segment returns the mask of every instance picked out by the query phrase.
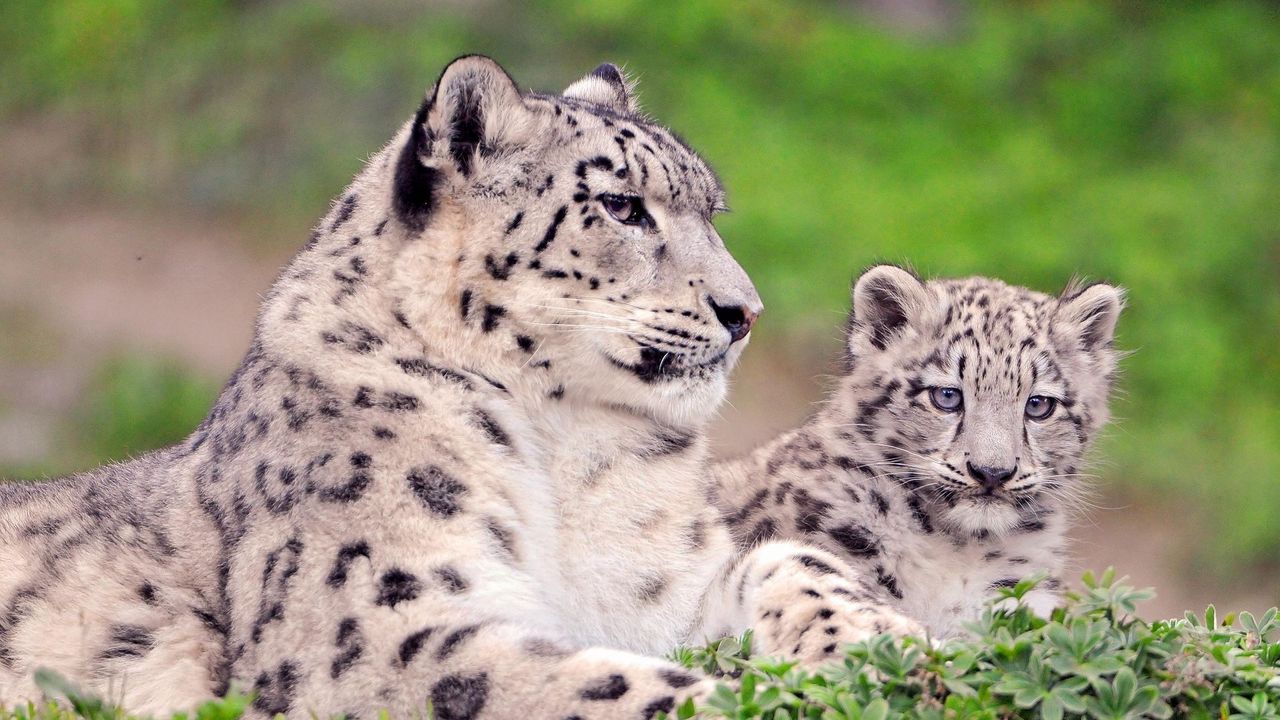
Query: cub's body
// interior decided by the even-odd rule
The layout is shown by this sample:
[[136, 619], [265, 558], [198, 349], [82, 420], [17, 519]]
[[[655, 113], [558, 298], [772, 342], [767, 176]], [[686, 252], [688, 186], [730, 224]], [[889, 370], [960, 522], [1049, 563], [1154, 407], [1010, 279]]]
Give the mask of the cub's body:
[[1056, 603], [1067, 558], [1066, 530], [1088, 482], [1080, 472], [1089, 444], [1108, 419], [1107, 401], [1119, 354], [1112, 346], [1113, 329], [1122, 304], [1122, 292], [1105, 284], [1070, 288], [1058, 298], [982, 278], [923, 281], [893, 266], [869, 269], [857, 282], [848, 332], [846, 370], [813, 418], [746, 457], [716, 464], [712, 470], [721, 506], [742, 547], [780, 537], [815, 543], [840, 556], [874, 587], [879, 602], [923, 624], [935, 636], [954, 635], [978, 615], [997, 589], [1041, 573], [1048, 575], [1027, 600], [1044, 613]]
[[[1037, 610], [1046, 614], [1058, 600], [1059, 578], [1068, 560], [1066, 531], [1069, 520], [1063, 513], [1044, 518], [1034, 531], [976, 537], [942, 532], [934, 520], [918, 513], [910, 491], [894, 480], [833, 467], [817, 473], [789, 469], [777, 472], [778, 481], [768, 481], [766, 498], [760, 481], [767, 476], [766, 462], [756, 465], [738, 463], [716, 467], [716, 478], [728, 489], [722, 496], [731, 520], [744, 519], [735, 525], [744, 548], [766, 538], [790, 537], [819, 545], [850, 563], [875, 589], [879, 601], [922, 625], [936, 638], [963, 633], [964, 623], [976, 619], [997, 588], [1043, 571], [1050, 576], [1029, 598]], [[787, 443], [795, 441], [828, 443], [820, 429], [810, 432], [785, 434], [759, 453], [764, 456], [788, 454]], [[829, 446], [836, 454], [844, 443], [837, 441]]]

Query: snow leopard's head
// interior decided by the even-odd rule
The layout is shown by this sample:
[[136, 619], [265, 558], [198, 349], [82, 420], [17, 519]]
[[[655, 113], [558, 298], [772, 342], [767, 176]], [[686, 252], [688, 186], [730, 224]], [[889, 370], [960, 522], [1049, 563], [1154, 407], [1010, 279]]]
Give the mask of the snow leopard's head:
[[[449, 308], [416, 306], [410, 286], [403, 301], [412, 315], [447, 313], [472, 334], [501, 349], [489, 359], [548, 378], [543, 389], [549, 401], [607, 404], [679, 422], [706, 419], [724, 396], [727, 376], [763, 306], [753, 286], [713, 227], [714, 216], [725, 208], [722, 187], [706, 163], [676, 135], [639, 113], [628, 82], [615, 65], [603, 64], [556, 96], [522, 92], [504, 70], [487, 57], [469, 56], [451, 63], [396, 142], [391, 207], [412, 242], [449, 246], [448, 266], [407, 267], [401, 274], [445, 274]], [[438, 263], [442, 253], [423, 254]]]
[[855, 283], [848, 335], [848, 371], [834, 404], [848, 422], [844, 431], [877, 459], [872, 470], [894, 477], [938, 505], [942, 519], [955, 529], [973, 533], [1035, 529], [1041, 514], [1082, 491], [1080, 470], [1088, 444], [1108, 418], [1108, 397], [1120, 354], [1113, 348], [1114, 329], [1123, 304], [1123, 290], [1107, 284], [1073, 285], [1056, 297], [982, 278], [923, 281], [904, 269], [888, 265], [870, 268]]

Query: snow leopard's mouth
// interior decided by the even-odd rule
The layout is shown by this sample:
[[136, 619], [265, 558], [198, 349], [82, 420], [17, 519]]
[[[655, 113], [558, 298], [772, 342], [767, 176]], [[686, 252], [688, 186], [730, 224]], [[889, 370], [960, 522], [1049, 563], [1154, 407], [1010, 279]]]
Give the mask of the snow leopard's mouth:
[[937, 477], [941, 481], [935, 486], [940, 488], [940, 495], [952, 502], [967, 502], [977, 507], [988, 508], [1001, 505], [1010, 506], [1015, 505], [1018, 501], [1018, 497], [1004, 488], [993, 489], [976, 486], [945, 473], [938, 473]]
[[634, 375], [643, 382], [650, 384], [671, 381], [719, 370], [724, 367], [728, 350], [723, 351], [706, 361], [698, 363], [688, 363], [681, 354], [661, 350], [641, 344], [640, 357], [638, 362], [630, 363], [619, 360], [605, 353], [606, 359], [613, 365]]
[[987, 490], [983, 490], [969, 494], [969, 499], [979, 504], [983, 504], [1006, 503], [1012, 500], [1002, 494], [997, 494]]

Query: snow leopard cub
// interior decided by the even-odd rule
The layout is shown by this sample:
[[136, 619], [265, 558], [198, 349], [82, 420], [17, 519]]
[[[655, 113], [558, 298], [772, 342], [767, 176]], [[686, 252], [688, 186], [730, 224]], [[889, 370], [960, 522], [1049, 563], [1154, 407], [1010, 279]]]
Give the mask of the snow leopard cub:
[[855, 567], [884, 604], [923, 624], [935, 636], [952, 635], [977, 614], [995, 589], [1042, 571], [1050, 577], [1031, 594], [1032, 607], [1045, 612], [1058, 600], [1070, 513], [1084, 489], [1080, 469], [1086, 449], [1108, 419], [1107, 401], [1120, 354], [1113, 346], [1113, 331], [1123, 304], [1123, 290], [1106, 284], [1072, 285], [1057, 298], [981, 277], [924, 281], [901, 268], [885, 265], [870, 268], [856, 282], [846, 338], [846, 368], [836, 387], [812, 418], [748, 456], [713, 466], [721, 508], [743, 547], [780, 536], [823, 545]]

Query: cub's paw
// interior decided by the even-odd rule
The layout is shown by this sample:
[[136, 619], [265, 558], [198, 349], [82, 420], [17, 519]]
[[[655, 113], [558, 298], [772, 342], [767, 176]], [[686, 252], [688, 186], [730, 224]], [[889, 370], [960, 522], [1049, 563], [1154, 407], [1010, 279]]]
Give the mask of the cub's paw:
[[788, 541], [770, 541], [749, 551], [740, 568], [737, 597], [754, 631], [757, 649], [763, 654], [797, 660], [802, 664], [811, 666], [839, 659], [845, 645], [865, 640], [879, 634], [926, 637], [924, 628], [892, 607], [849, 566], [831, 554], [815, 547]]
[[887, 605], [851, 600], [836, 594], [825, 595], [815, 590], [810, 590], [789, 602], [762, 606], [755, 633], [759, 651], [766, 655], [776, 655], [797, 661], [802, 665], [811, 667], [835, 661], [842, 657], [845, 646], [882, 634], [925, 638], [925, 629], [918, 623]]

